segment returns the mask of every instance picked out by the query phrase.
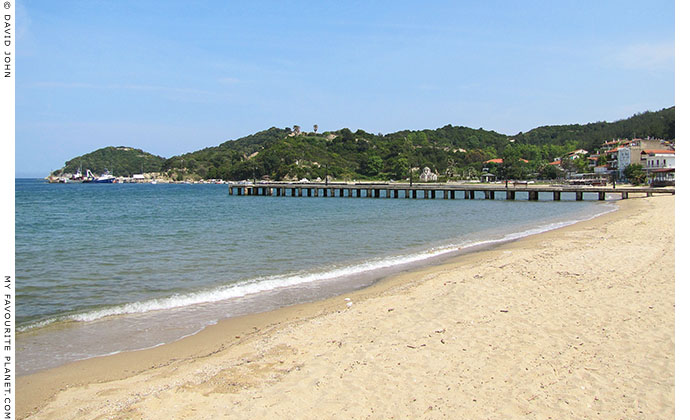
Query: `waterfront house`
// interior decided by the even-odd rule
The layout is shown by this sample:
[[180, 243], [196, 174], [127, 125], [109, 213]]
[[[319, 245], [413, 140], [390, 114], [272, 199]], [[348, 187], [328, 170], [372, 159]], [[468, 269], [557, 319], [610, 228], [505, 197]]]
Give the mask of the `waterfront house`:
[[675, 168], [675, 150], [653, 149], [646, 149], [641, 151], [640, 158], [641, 162], [647, 171], [664, 168]]
[[617, 170], [620, 178], [624, 177], [623, 173], [628, 166], [632, 164], [642, 164], [642, 151], [647, 149], [652, 150], [664, 150], [668, 147], [665, 147], [661, 140], [651, 139], [634, 139], [623, 146], [618, 146], [616, 156]]
[[657, 186], [675, 185], [675, 151], [662, 149], [644, 149], [640, 155], [641, 163], [647, 172], [649, 181], [652, 185]]

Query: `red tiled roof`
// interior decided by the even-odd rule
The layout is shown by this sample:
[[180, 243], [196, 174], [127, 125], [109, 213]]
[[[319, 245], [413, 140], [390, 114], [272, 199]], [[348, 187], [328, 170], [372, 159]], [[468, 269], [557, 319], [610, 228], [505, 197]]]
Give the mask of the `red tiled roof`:
[[651, 150], [643, 150], [642, 153], [649, 154], [675, 154], [675, 151], [673, 150], [658, 149], [655, 149]]
[[[497, 158], [495, 159], [491, 159], [484, 162], [485, 163], [494, 163], [501, 164], [503, 163], [503, 159], [501, 158]], [[527, 163], [530, 161], [524, 159], [520, 159], [522, 162]]]

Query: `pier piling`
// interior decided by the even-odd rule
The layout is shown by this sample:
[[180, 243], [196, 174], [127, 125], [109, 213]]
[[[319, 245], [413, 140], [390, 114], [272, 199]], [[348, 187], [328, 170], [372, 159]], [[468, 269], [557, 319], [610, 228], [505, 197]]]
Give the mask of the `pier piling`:
[[560, 201], [562, 193], [574, 193], [576, 202], [584, 200], [584, 193], [597, 194], [597, 199], [604, 202], [609, 197], [625, 199], [629, 198], [630, 193], [641, 193], [651, 198], [654, 194], [675, 194], [675, 188], [628, 187], [618, 188], [559, 185], [536, 185], [517, 189], [500, 185], [452, 184], [415, 184], [411, 185], [390, 183], [332, 184], [325, 185], [321, 183], [299, 184], [282, 182], [264, 183], [259, 184], [231, 184], [228, 188], [228, 194], [232, 196], [270, 196], [283, 197], [288, 196], [288, 189], [290, 197], [305, 197], [395, 198], [417, 199], [417, 191], [422, 192], [424, 199], [436, 199], [436, 191], [440, 192], [444, 200], [450, 199], [455, 200], [457, 192], [463, 192], [466, 200], [475, 200], [475, 190], [483, 193], [484, 199], [494, 200], [496, 191], [505, 192], [505, 200], [516, 200], [516, 191], [525, 191], [528, 201], [539, 201], [539, 193], [551, 193], [554, 201]]

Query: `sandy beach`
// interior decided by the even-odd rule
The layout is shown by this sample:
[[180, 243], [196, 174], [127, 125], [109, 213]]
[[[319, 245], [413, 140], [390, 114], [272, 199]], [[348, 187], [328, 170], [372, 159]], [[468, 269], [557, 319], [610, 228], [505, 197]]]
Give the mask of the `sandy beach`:
[[675, 417], [674, 290], [675, 254], [675, 196], [651, 196], [619, 201], [620, 209], [595, 219], [462, 256], [439, 265], [397, 275], [364, 290], [328, 300], [225, 321], [178, 342], [148, 350], [92, 359], [17, 379], [18, 419], [197, 419], [248, 418], [539, 418], [666, 419]]

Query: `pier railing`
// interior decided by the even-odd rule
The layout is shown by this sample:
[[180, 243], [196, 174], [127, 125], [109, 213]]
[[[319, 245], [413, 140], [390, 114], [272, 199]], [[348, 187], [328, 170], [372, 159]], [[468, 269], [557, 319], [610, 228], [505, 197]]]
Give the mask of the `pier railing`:
[[584, 199], [584, 194], [597, 194], [597, 199], [602, 201], [611, 198], [627, 199], [630, 194], [643, 194], [650, 196], [657, 194], [675, 194], [675, 187], [624, 187], [526, 184], [464, 184], [456, 183], [438, 184], [416, 183], [412, 184], [402, 183], [342, 183], [332, 182], [326, 183], [272, 182], [260, 182], [258, 183], [229, 184], [229, 195], [236, 195], [290, 197], [327, 197], [360, 198], [383, 198], [434, 199], [442, 197], [446, 199], [474, 199], [478, 198], [491, 199], [503, 198], [507, 200], [514, 200], [518, 197], [525, 197], [531, 201], [537, 201], [542, 197], [549, 197], [556, 201], [560, 201], [563, 194], [569, 194], [579, 201]]

